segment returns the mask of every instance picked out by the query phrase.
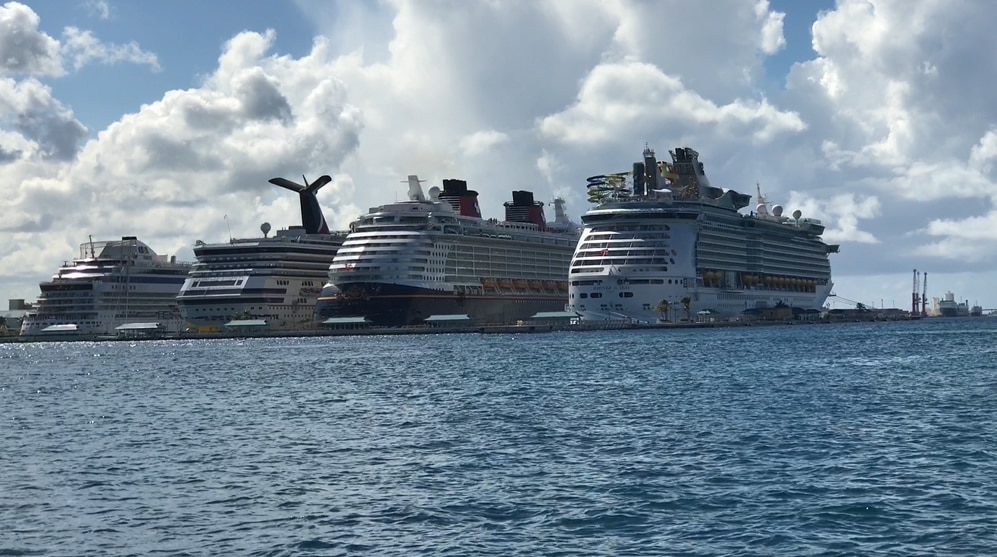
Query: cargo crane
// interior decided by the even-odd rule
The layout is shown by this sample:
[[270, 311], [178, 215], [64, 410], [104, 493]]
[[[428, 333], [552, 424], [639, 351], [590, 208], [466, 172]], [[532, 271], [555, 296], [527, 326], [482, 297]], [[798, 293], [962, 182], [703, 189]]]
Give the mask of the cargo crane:
[[927, 285], [927, 272], [924, 272], [923, 277], [921, 299], [921, 316], [926, 318], [927, 314], [927, 299], [926, 295]]
[[919, 274], [916, 268], [913, 271], [913, 281], [912, 298], [911, 315], [912, 317], [921, 315], [921, 310], [920, 306], [921, 298], [919, 280]]

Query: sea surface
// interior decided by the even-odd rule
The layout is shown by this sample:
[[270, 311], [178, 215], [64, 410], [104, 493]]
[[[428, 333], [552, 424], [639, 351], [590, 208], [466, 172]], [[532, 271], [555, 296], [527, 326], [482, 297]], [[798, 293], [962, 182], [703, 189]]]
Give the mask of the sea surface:
[[0, 555], [557, 555], [997, 555], [997, 318], [970, 318], [891, 323], [857, 323], [669, 331], [603, 331], [510, 335], [449, 335], [84, 343], [0, 344]]

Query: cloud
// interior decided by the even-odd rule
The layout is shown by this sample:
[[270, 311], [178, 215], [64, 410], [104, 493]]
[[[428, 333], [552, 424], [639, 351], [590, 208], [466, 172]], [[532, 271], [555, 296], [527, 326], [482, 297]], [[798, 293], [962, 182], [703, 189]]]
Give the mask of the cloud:
[[72, 111], [53, 97], [51, 89], [33, 78], [18, 82], [8, 78], [0, 78], [0, 121], [6, 129], [3, 138], [3, 145], [8, 146], [8, 153], [20, 152], [20, 157], [65, 161], [73, 160], [89, 131], [74, 116]]
[[755, 5], [755, 12], [759, 20], [763, 22], [761, 30], [760, 45], [761, 51], [770, 55], [775, 53], [784, 48], [786, 43], [783, 33], [783, 25], [785, 14], [780, 12], [773, 12], [769, 11], [769, 5], [767, 0], [758, 0]]
[[160, 71], [157, 55], [142, 50], [136, 42], [120, 45], [101, 42], [91, 32], [73, 27], [67, 27], [63, 33], [62, 55], [71, 61], [74, 70], [78, 71], [86, 65], [94, 61], [105, 64], [114, 64], [124, 62], [146, 65], [155, 71]]
[[[160, 252], [175, 252], [199, 238], [212, 241], [228, 223], [234, 234], [251, 235], [265, 219], [284, 225], [298, 223], [297, 200], [265, 183], [270, 176], [312, 176], [334, 172], [341, 161], [356, 150], [363, 123], [360, 113], [347, 102], [343, 84], [334, 77], [320, 41], [309, 57], [295, 60], [269, 54], [272, 36], [245, 32], [231, 39], [220, 57], [218, 73], [208, 76], [202, 88], [171, 91], [103, 130], [68, 157], [54, 137], [79, 137], [66, 131], [74, 122], [51, 97], [49, 89], [34, 81], [0, 81], [0, 100], [6, 99], [7, 113], [16, 116], [20, 135], [8, 131], [0, 140], [6, 151], [33, 148], [40, 156], [47, 145], [63, 164], [48, 167], [46, 178], [26, 179], [38, 170], [22, 160], [9, 169], [11, 178], [0, 191], [9, 201], [5, 229], [20, 235], [28, 243], [72, 245], [88, 234], [100, 239], [136, 234]], [[19, 245], [0, 246], [0, 261], [23, 262], [38, 277], [52, 272], [53, 258], [24, 261], [15, 252]], [[323, 202], [335, 202], [338, 187], [352, 187], [348, 176], [322, 189]], [[332, 205], [355, 217], [357, 210], [348, 198]], [[327, 216], [341, 220], [337, 210], [327, 210]]]
[[0, 71], [6, 74], [39, 75], [62, 75], [62, 70], [59, 41], [38, 30], [39, 18], [35, 12], [27, 6], [16, 2], [9, 2], [0, 7]]
[[789, 206], [797, 208], [801, 211], [804, 217], [818, 219], [828, 226], [823, 236], [824, 240], [829, 243], [850, 242], [868, 244], [879, 244], [880, 240], [870, 233], [859, 229], [859, 221], [877, 218], [881, 212], [880, 200], [874, 196], [861, 196], [851, 193], [843, 193], [821, 200], [810, 197], [803, 193], [793, 191], [790, 196]]
[[90, 14], [101, 20], [108, 20], [111, 16], [111, 6], [106, 0], [86, 0], [84, 5]]
[[[122, 45], [102, 42], [89, 31], [70, 26], [63, 29], [62, 42], [39, 30], [39, 16], [28, 6], [17, 2], [8, 2], [0, 7], [0, 73], [13, 76], [57, 77], [65, 75], [67, 63], [76, 71], [91, 63], [113, 64], [125, 62], [146, 65], [155, 71], [160, 71], [157, 55], [143, 50], [135, 41]], [[97, 10], [108, 10], [106, 2], [87, 4]]]
[[482, 153], [498, 145], [509, 141], [509, 137], [507, 134], [493, 130], [475, 132], [462, 138], [459, 143], [461, 149], [465, 155], [472, 156]]
[[780, 134], [802, 131], [806, 127], [797, 113], [778, 111], [766, 101], [737, 100], [729, 104], [720, 106], [687, 89], [679, 79], [669, 76], [651, 64], [636, 62], [626, 62], [617, 64], [602, 64], [593, 69], [583, 82], [576, 103], [562, 112], [545, 117], [539, 124], [540, 133], [547, 138], [560, 142], [599, 144], [629, 132], [650, 133], [652, 129], [669, 127], [684, 129], [712, 126], [719, 132], [747, 135], [754, 141], [765, 143]]

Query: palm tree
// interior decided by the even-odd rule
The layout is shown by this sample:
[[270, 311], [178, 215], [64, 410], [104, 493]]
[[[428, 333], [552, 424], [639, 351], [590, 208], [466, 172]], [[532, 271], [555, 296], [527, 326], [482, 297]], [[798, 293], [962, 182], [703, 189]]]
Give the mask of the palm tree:
[[688, 296], [681, 298], [680, 302], [682, 305], [686, 315], [686, 320], [691, 320], [691, 300]]
[[670, 303], [667, 299], [663, 299], [655, 306], [655, 311], [661, 314], [661, 320], [665, 321], [669, 320], [664, 316], [669, 313], [670, 307]]

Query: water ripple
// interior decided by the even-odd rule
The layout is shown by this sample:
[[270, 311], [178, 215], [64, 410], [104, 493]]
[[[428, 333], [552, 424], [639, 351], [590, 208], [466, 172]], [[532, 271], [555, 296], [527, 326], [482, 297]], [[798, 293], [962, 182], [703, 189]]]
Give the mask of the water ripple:
[[131, 554], [244, 555], [980, 555], [997, 553], [997, 381], [996, 320], [980, 319], [907, 323], [673, 331], [203, 341], [0, 345], [0, 404], [4, 409], [0, 457], [0, 555]]

